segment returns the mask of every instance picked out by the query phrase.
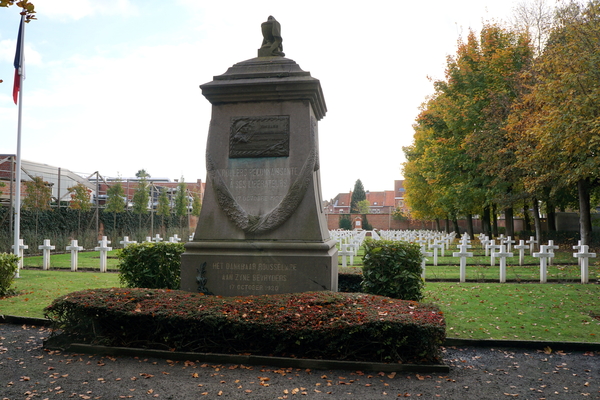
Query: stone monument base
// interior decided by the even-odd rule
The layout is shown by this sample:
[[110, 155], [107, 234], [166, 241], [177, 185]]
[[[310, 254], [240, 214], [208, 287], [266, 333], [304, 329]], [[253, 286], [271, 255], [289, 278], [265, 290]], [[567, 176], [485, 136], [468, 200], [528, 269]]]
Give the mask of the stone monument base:
[[338, 279], [335, 239], [319, 243], [299, 242], [221, 241], [190, 242], [186, 244], [186, 252], [182, 255], [181, 276], [181, 289], [192, 292], [202, 292], [225, 296], [258, 295], [328, 290], [337, 291]]

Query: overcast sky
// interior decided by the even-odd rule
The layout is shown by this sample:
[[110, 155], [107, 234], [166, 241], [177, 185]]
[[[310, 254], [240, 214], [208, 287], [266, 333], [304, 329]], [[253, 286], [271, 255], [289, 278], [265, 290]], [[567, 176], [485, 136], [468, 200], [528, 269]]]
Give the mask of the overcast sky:
[[[255, 57], [262, 40], [260, 25], [271, 14], [281, 23], [284, 53], [321, 82], [328, 110], [319, 124], [322, 190], [325, 200], [351, 189], [359, 178], [367, 191], [393, 190], [393, 180], [401, 179], [402, 147], [412, 143], [412, 125], [422, 102], [434, 91], [429, 77], [442, 79], [447, 56], [455, 54], [457, 39], [471, 28], [478, 31], [485, 20], [508, 20], [518, 0], [436, 0], [412, 2], [398, 0], [351, 2], [320, 0], [289, 1], [105, 0], [36, 0], [37, 19], [26, 26], [26, 77], [23, 99], [22, 158], [87, 174], [98, 171], [105, 176], [131, 176], [144, 167], [153, 177], [207, 179], [204, 155], [211, 109], [210, 103], [202, 96], [198, 86], [225, 72], [232, 64]], [[19, 18], [18, 8], [0, 9], [0, 96], [0, 154], [16, 153], [17, 108], [12, 101], [13, 63]]]

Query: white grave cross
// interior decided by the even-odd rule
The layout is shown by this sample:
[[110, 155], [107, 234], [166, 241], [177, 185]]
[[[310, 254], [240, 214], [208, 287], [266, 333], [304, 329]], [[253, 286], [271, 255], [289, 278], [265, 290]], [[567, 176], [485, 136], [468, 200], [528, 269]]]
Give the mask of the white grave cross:
[[433, 262], [434, 266], [437, 266], [438, 264], [438, 249], [442, 249], [444, 247], [443, 246], [439, 240], [435, 240], [433, 244], [428, 247], [431, 249], [433, 249]]
[[428, 256], [432, 256], [432, 252], [427, 252], [425, 248], [425, 244], [421, 245], [421, 254], [423, 255], [422, 264], [421, 262], [422, 270], [422, 274], [421, 276], [424, 280], [425, 278], [426, 264], [426, 258], [424, 258]]
[[347, 267], [347, 258], [349, 255], [350, 259], [350, 264], [353, 265], [353, 263], [354, 251], [349, 247], [352, 245], [345, 244], [343, 246], [342, 244], [342, 249], [339, 253], [340, 256], [342, 256], [342, 265], [343, 267]]
[[82, 246], [78, 246], [78, 240], [72, 239], [70, 245], [66, 247], [66, 251], [71, 251], [71, 271], [77, 271], [78, 263], [78, 251], [84, 250]]
[[130, 244], [135, 244], [138, 242], [136, 241], [131, 241], [128, 236], [124, 236], [123, 240], [119, 243], [123, 245], [124, 249], [125, 248]]
[[512, 245], [517, 242], [514, 240], [513, 240], [511, 236], [508, 236], [504, 241], [507, 247], [507, 251], [510, 252], [511, 250]]
[[[15, 278], [19, 278], [19, 270], [23, 268], [24, 249], [28, 249], [28, 245], [25, 245], [23, 239], [19, 239], [19, 247], [18, 251], [19, 257], [18, 267], [16, 272], [15, 274]], [[14, 244], [10, 247], [14, 250]]]
[[112, 247], [109, 247], [110, 241], [108, 241], [106, 236], [103, 236], [101, 241], [99, 241], [99, 246], [94, 248], [95, 251], [99, 251], [100, 253], [100, 272], [106, 272], [107, 268], [107, 252], [112, 250]]
[[530, 236], [530, 239], [525, 242], [528, 244], [529, 244], [530, 255], [534, 254], [533, 253], [534, 247], [534, 245], [538, 243], [535, 239], [535, 237], [534, 236]]
[[[560, 246], [554, 245], [553, 240], [549, 240], [548, 243], [548, 244], [546, 247], [548, 251], [549, 252], [554, 254], [554, 250], [558, 250]], [[552, 259], [554, 257], [549, 258], [549, 265], [552, 265]]]
[[473, 257], [473, 253], [471, 252], [467, 252], [467, 249], [471, 247], [471, 245], [466, 244], [462, 244], [458, 246], [459, 250], [459, 252], [453, 252], [453, 257], [460, 257], [460, 282], [465, 282], [466, 278], [466, 258], [469, 257]]
[[494, 266], [495, 264], [495, 258], [497, 253], [493, 250], [501, 250], [502, 247], [500, 247], [505, 245], [497, 245], [495, 244], [495, 240], [490, 240], [490, 242], [486, 247], [486, 249], [490, 250], [490, 254], [491, 266]]
[[505, 283], [506, 281], [506, 258], [511, 257], [513, 257], [513, 253], [509, 252], [506, 251], [505, 245], [501, 245], [500, 247], [500, 251], [496, 253], [494, 253], [494, 256], [499, 258], [500, 260], [500, 283]]
[[39, 249], [43, 250], [43, 270], [48, 270], [50, 266], [50, 251], [55, 249], [55, 246], [51, 245], [49, 239], [44, 239], [43, 245], [38, 246], [38, 250]]
[[588, 283], [589, 279], [589, 271], [588, 267], [589, 265], [589, 258], [595, 258], [597, 253], [588, 252], [588, 245], [581, 245], [581, 249], [580, 252], [574, 254], [574, 257], [578, 257], [581, 261], [581, 283]]
[[529, 249], [529, 245], [526, 245], [524, 240], [520, 240], [518, 245], [516, 245], [515, 244], [514, 249], [519, 250], [519, 265], [522, 266], [524, 262], [524, 257], [525, 249]]
[[159, 234], [156, 234], [154, 238], [152, 240], [156, 243], [161, 242], [163, 240], [160, 236]]
[[532, 253], [533, 257], [540, 258], [540, 283], [547, 283], [547, 260], [552, 258], [554, 256], [553, 252], [549, 251], [548, 246], [542, 245], [540, 248], [540, 252], [536, 253]]

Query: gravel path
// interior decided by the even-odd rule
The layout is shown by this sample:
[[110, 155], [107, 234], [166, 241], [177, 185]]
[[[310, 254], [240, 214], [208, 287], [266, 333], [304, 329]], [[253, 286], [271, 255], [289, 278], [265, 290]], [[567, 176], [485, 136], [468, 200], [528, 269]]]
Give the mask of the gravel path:
[[557, 348], [550, 351], [501, 348], [451, 347], [445, 348], [444, 357], [451, 370], [449, 374], [385, 373], [371, 373], [356, 371], [287, 369], [264, 366], [223, 365], [206, 364], [192, 360], [183, 362], [149, 358], [97, 356], [44, 350], [41, 343], [49, 334], [48, 328], [4, 323], [0, 325], [0, 399], [149, 399], [153, 398], [182, 400], [207, 398], [248, 399], [290, 399], [306, 397], [332, 399], [383, 399], [403, 397], [420, 397], [426, 399], [497, 399], [517, 397], [523, 399], [574, 399], [585, 398], [600, 399], [600, 352], [563, 352]]

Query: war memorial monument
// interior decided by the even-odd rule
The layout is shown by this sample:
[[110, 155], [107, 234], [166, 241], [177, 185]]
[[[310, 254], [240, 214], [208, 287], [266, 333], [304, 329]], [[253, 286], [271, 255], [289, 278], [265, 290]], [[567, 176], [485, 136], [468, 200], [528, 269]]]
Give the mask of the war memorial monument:
[[207, 180], [203, 204], [193, 240], [187, 243], [181, 266], [181, 290], [228, 296], [273, 294], [337, 289], [337, 249], [329, 234], [321, 200], [318, 141], [318, 122], [326, 114], [326, 105], [320, 83], [294, 61], [284, 57], [280, 23], [270, 16], [261, 26], [263, 41], [256, 58], [237, 63], [211, 81], [200, 86], [202, 93], [213, 106], [207, 142], [206, 155]]

